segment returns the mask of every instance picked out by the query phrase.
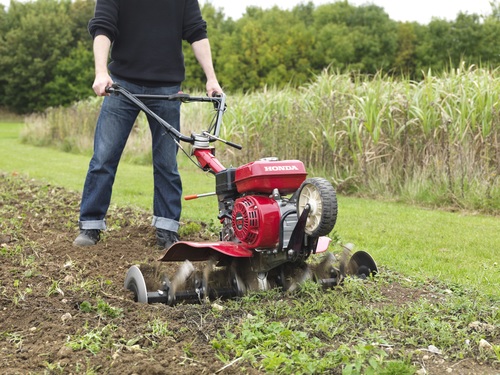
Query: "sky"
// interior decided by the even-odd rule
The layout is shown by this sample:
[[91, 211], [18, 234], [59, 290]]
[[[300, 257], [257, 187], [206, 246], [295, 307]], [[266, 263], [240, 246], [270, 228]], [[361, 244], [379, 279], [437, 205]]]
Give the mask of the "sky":
[[[491, 14], [490, 0], [348, 0], [349, 3], [356, 6], [367, 4], [374, 4], [383, 8], [388, 13], [390, 18], [397, 21], [414, 21], [424, 24], [428, 24], [434, 17], [450, 21], [456, 19], [457, 14], [461, 11], [465, 13], [472, 14], [486, 15]], [[245, 11], [247, 6], [257, 6], [263, 8], [269, 8], [275, 6], [284, 9], [289, 9], [300, 3], [306, 3], [309, 1], [293, 0], [199, 0], [201, 4], [208, 2], [212, 3], [216, 8], [222, 8], [226, 16], [235, 19], [239, 18]], [[313, 0], [312, 2], [317, 5], [334, 2], [331, 0]]]
[[[390, 18], [397, 21], [414, 21], [424, 24], [428, 24], [434, 17], [451, 21], [456, 19], [457, 14], [461, 11], [465, 13], [473, 14], [486, 15], [491, 14], [490, 0], [348, 0], [350, 4], [357, 6], [370, 3], [380, 6], [388, 13]], [[222, 8], [226, 16], [235, 19], [239, 18], [245, 11], [247, 6], [257, 6], [263, 8], [269, 8], [275, 5], [283, 9], [289, 9], [302, 2], [306, 3], [309, 1], [297, 0], [199, 0], [201, 4], [208, 2], [212, 3], [216, 8]], [[313, 0], [313, 3], [317, 5], [333, 2], [332, 0]], [[0, 4], [8, 5], [11, 0], [0, 0]]]

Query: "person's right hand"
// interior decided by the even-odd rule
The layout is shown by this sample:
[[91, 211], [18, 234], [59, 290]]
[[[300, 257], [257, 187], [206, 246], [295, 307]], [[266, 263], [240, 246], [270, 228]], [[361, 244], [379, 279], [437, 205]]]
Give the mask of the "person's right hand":
[[108, 73], [103, 73], [101, 74], [97, 74], [95, 77], [94, 83], [93, 83], [92, 87], [97, 96], [107, 96], [110, 94], [106, 92], [106, 88], [112, 86], [113, 82], [113, 81]]

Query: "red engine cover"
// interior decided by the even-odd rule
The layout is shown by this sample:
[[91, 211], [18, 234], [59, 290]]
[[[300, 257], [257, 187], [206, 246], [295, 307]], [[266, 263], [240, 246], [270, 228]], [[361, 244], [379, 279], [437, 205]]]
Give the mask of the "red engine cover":
[[235, 182], [238, 193], [253, 192], [271, 194], [274, 188], [279, 190], [282, 195], [291, 194], [297, 190], [308, 175], [302, 162], [297, 160], [272, 161], [268, 160], [260, 160], [238, 167], [235, 172]]
[[270, 248], [274, 247], [278, 244], [279, 238], [280, 211], [277, 202], [273, 199], [262, 196], [248, 196], [237, 199], [235, 202], [232, 214], [233, 225], [233, 229], [238, 239], [249, 246], [256, 248]]

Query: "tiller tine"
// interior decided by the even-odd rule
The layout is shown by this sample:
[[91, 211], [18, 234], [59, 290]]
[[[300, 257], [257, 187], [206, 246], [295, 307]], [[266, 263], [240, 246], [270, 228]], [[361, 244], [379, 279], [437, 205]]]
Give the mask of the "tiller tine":
[[315, 273], [317, 280], [323, 287], [328, 288], [334, 287], [341, 284], [345, 278], [351, 276], [366, 279], [371, 276], [375, 276], [378, 272], [377, 266], [371, 255], [364, 251], [357, 251], [351, 257], [350, 255], [354, 246], [351, 244], [346, 244], [340, 257], [339, 268], [332, 267], [332, 265], [335, 258], [332, 254], [329, 256], [327, 255], [316, 267], [316, 271]]
[[364, 251], [358, 251], [353, 254], [347, 265], [347, 274], [355, 276], [360, 278], [365, 279], [371, 276], [375, 276], [378, 272], [377, 266], [374, 260], [371, 255]]
[[163, 303], [171, 306], [178, 302], [202, 302], [219, 298], [232, 298], [242, 295], [241, 282], [234, 273], [225, 285], [217, 288], [209, 288], [209, 278], [211, 278], [214, 266], [214, 262], [208, 262], [210, 263], [201, 275], [195, 271], [194, 267], [190, 261], [186, 260], [181, 266], [171, 281], [164, 275], [162, 275], [161, 286], [155, 291], [147, 291], [146, 281], [139, 267], [135, 265], [129, 268], [124, 283], [125, 288], [133, 292], [135, 301], [142, 303]]
[[173, 295], [175, 295], [177, 291], [183, 286], [184, 286], [189, 277], [191, 276], [194, 271], [194, 267], [190, 261], [186, 259], [182, 264], [172, 279], [170, 283], [170, 290]]

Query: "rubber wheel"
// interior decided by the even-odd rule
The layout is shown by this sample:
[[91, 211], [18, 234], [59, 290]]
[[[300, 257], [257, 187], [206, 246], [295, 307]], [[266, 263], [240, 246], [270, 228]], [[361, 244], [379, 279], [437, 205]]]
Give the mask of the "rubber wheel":
[[124, 284], [125, 288], [132, 291], [134, 294], [134, 298], [135, 302], [144, 303], [148, 303], [147, 290], [145, 280], [138, 266], [134, 265], [135, 266], [131, 266], [127, 272]]
[[337, 202], [336, 193], [333, 187], [329, 181], [323, 178], [309, 178], [304, 181], [299, 189], [299, 193], [297, 201], [297, 208], [299, 218], [307, 205], [311, 208], [306, 222], [305, 231], [309, 236], [315, 237], [326, 236], [333, 230], [336, 222], [338, 209]]

